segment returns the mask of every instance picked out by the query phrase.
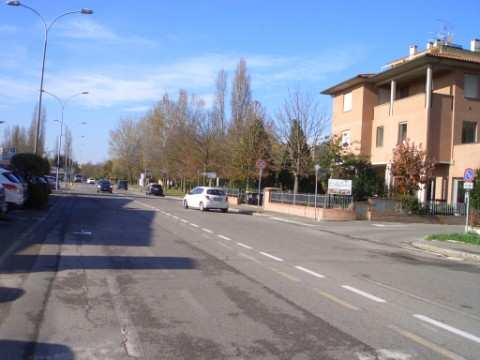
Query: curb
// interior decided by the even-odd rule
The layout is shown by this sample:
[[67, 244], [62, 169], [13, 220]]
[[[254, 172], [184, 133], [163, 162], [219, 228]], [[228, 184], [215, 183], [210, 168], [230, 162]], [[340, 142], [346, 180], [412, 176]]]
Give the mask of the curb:
[[436, 246], [419, 242], [412, 242], [411, 245], [416, 248], [427, 251], [447, 257], [451, 257], [460, 258], [466, 260], [470, 260], [480, 262], [480, 255], [475, 254], [463, 251], [448, 249], [443, 248]]

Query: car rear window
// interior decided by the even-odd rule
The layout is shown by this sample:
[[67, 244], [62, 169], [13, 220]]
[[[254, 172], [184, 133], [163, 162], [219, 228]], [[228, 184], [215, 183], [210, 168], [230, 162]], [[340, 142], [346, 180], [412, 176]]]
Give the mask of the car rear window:
[[10, 181], [14, 183], [19, 183], [19, 181], [18, 179], [13, 173], [9, 172], [4, 172], [2, 175]]
[[207, 192], [207, 194], [212, 195], [221, 196], [225, 196], [225, 192], [223, 190], [215, 189], [208, 189]]

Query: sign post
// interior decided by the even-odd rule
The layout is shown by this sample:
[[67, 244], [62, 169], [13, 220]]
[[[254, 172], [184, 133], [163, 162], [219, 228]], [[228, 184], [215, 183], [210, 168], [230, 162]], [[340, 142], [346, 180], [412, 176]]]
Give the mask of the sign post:
[[315, 220], [317, 220], [317, 203], [318, 185], [318, 173], [320, 169], [320, 165], [316, 164], [315, 165], [314, 167], [315, 171], [315, 189], [314, 206]]
[[259, 170], [259, 175], [258, 194], [258, 204], [257, 202], [258, 207], [260, 207], [261, 191], [261, 182], [263, 173], [263, 169], [266, 167], [266, 163], [264, 160], [260, 159], [256, 161], [256, 166]]
[[466, 214], [466, 218], [465, 233], [468, 233], [469, 229], [469, 218], [470, 196], [470, 192], [473, 188], [473, 183], [475, 175], [474, 170], [471, 168], [466, 168], [464, 174], [464, 188], [465, 192]]

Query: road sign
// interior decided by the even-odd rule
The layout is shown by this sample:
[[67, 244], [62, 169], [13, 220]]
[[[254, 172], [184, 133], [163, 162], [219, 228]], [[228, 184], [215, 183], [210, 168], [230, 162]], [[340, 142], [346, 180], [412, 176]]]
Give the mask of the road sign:
[[266, 163], [265, 160], [259, 159], [256, 162], [256, 166], [258, 169], [262, 169], [262, 170], [266, 167]]
[[474, 185], [473, 182], [469, 182], [465, 181], [463, 185], [464, 190], [473, 190]]
[[320, 169], [321, 167], [319, 164], [315, 164], [314, 168], [316, 172], [317, 174]]
[[329, 179], [328, 182], [328, 194], [341, 195], [351, 195], [352, 193], [352, 180], [334, 179]]
[[203, 172], [202, 175], [207, 177], [209, 179], [213, 179], [217, 178], [217, 176], [216, 172]]
[[475, 176], [474, 171], [472, 168], [466, 168], [464, 174], [464, 181], [467, 182], [473, 182]]

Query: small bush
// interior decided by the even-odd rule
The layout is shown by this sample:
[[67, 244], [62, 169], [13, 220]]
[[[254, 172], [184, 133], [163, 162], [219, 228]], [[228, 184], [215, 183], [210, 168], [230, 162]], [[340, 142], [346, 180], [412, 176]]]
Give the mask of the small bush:
[[428, 213], [428, 209], [422, 205], [419, 201], [417, 197], [405, 195], [400, 197], [399, 200], [401, 204], [401, 209], [406, 210], [408, 214], [421, 215], [425, 215]]

